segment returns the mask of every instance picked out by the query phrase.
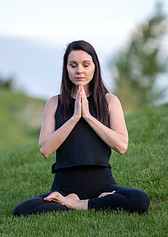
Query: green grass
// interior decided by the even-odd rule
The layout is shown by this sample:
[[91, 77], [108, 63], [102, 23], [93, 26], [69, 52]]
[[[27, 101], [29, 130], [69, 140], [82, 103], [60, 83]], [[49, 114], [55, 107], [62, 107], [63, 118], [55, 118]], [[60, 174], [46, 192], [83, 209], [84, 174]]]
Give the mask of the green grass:
[[[126, 120], [130, 139], [128, 151], [122, 157], [115, 152], [111, 155], [110, 163], [112, 167], [113, 174], [119, 185], [124, 186], [131, 186], [145, 191], [149, 196], [151, 200], [151, 204], [149, 210], [143, 215], [135, 214], [130, 214], [123, 212], [82, 211], [59, 212], [27, 217], [13, 218], [12, 213], [16, 205], [25, 200], [41, 193], [49, 192], [52, 183], [53, 177], [51, 173], [51, 166], [55, 159], [54, 153], [50, 158], [45, 159], [40, 155], [38, 145], [38, 138], [39, 128], [31, 128], [29, 132], [30, 125], [25, 128], [22, 123], [18, 125], [18, 110], [21, 115], [23, 108], [16, 106], [15, 123], [13, 119], [13, 128], [15, 132], [19, 131], [20, 136], [18, 136], [17, 144], [14, 148], [13, 140], [7, 137], [11, 135], [7, 131], [5, 139], [11, 142], [5, 147], [5, 143], [0, 150], [0, 159], [1, 163], [0, 170], [0, 200], [0, 236], [52, 236], [86, 236], [113, 236], [138, 237], [145, 236], [164, 237], [168, 236], [168, 204], [167, 200], [168, 194], [168, 163], [167, 159], [168, 155], [168, 148], [167, 150], [168, 138], [167, 134], [168, 128], [168, 104], [160, 106], [141, 110], [126, 117]], [[26, 104], [32, 100], [36, 103], [34, 99], [28, 98], [23, 95], [10, 94], [10, 98], [15, 97], [15, 103], [17, 95], [22, 102], [24, 99]], [[6, 125], [10, 121], [7, 117]]]
[[22, 93], [12, 93], [8, 90], [0, 87], [0, 132], [1, 136], [0, 143], [0, 150], [4, 150], [12, 148], [37, 141], [39, 134], [39, 129], [41, 124], [43, 111], [44, 109], [45, 101], [32, 98], [27, 96]]

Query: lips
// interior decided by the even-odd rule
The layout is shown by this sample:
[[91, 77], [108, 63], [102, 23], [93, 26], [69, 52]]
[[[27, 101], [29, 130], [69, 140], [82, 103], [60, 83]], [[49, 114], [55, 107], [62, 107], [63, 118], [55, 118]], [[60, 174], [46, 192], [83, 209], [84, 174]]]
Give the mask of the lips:
[[84, 77], [76, 77], [75, 79], [79, 81], [84, 80]]

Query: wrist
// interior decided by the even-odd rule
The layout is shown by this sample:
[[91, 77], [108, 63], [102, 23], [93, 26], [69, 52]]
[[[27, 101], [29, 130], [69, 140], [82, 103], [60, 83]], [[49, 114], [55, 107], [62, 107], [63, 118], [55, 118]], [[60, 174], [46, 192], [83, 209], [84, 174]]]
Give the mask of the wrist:
[[80, 119], [80, 117], [76, 115], [73, 115], [71, 118], [74, 123], [77, 123]]
[[87, 114], [86, 114], [82, 116], [84, 119], [84, 120], [89, 121], [91, 119], [92, 115], [89, 113]]

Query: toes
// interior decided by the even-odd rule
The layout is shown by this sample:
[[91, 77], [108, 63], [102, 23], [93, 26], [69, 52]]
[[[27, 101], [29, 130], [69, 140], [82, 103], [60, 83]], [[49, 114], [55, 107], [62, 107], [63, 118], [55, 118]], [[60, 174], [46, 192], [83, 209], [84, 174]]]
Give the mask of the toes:
[[56, 198], [57, 198], [62, 194], [60, 194], [57, 192], [52, 192], [52, 193], [43, 199], [43, 200], [47, 201], [51, 201], [55, 199]]
[[100, 194], [99, 197], [100, 198], [111, 194], [115, 194], [117, 192], [115, 190], [111, 192], [105, 192]]

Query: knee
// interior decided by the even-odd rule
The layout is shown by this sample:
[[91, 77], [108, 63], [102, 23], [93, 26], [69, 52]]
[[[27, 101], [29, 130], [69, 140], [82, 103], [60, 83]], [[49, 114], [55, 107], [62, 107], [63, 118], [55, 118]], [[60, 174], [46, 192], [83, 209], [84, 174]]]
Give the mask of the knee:
[[21, 216], [22, 215], [19, 205], [14, 209], [13, 214], [14, 217], [19, 216]]
[[26, 216], [30, 213], [29, 212], [30, 207], [26, 205], [26, 201], [25, 201], [21, 203], [17, 206], [16, 207], [13, 212], [13, 216], [16, 217], [18, 217], [22, 215], [22, 216]]
[[150, 200], [147, 194], [143, 192], [142, 191], [138, 198], [139, 199], [138, 206], [138, 211], [139, 213], [143, 213], [147, 211], [149, 207], [150, 203]]

